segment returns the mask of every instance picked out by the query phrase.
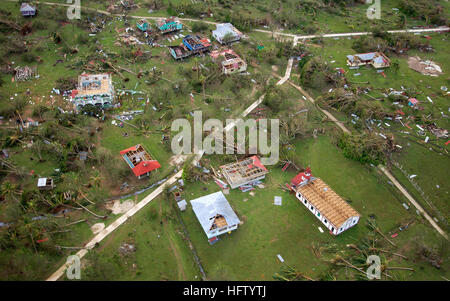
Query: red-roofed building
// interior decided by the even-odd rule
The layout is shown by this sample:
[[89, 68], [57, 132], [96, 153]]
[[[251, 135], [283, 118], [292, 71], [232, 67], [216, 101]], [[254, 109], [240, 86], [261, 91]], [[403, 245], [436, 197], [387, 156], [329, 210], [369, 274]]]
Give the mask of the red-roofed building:
[[311, 174], [311, 169], [309, 166], [305, 171], [301, 172], [294, 177], [291, 181], [291, 185], [294, 189], [298, 187], [299, 186], [301, 186], [313, 181], [315, 179]]
[[141, 179], [142, 177], [149, 176], [150, 172], [161, 167], [160, 163], [152, 158], [139, 143], [138, 145], [131, 147], [121, 151], [120, 152], [124, 159], [130, 167], [137, 178]]

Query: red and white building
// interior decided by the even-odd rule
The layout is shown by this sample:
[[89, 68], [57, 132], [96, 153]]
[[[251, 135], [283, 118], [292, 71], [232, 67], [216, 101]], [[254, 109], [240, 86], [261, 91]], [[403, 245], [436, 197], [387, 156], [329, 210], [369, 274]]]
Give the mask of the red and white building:
[[120, 152], [124, 159], [130, 167], [137, 178], [141, 179], [143, 177], [148, 176], [152, 171], [161, 167], [160, 163], [152, 158], [145, 150], [141, 144], [131, 147], [121, 151]]
[[316, 178], [312, 176], [309, 166], [304, 172], [301, 172], [291, 180], [290, 189], [295, 192], [296, 196], [305, 207], [320, 220], [323, 225], [329, 230], [332, 235], [337, 235], [356, 225], [360, 218], [359, 213], [355, 210], [343, 199], [324, 182], [320, 178]]

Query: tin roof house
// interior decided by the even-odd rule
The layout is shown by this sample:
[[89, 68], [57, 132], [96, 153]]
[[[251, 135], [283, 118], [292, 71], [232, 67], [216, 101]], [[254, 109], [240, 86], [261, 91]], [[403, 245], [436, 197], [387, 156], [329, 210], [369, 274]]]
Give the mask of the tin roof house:
[[171, 17], [162, 20], [156, 23], [156, 24], [158, 28], [163, 34], [175, 31], [181, 30], [183, 26], [182, 23], [181, 23], [174, 18], [176, 17]]
[[177, 60], [186, 58], [190, 56], [191, 55], [191, 51], [188, 50], [184, 44], [180, 44], [182, 45], [172, 46], [168, 46], [169, 51], [173, 58]]
[[316, 178], [311, 175], [311, 169], [307, 168], [305, 171], [300, 173], [291, 180], [290, 189], [295, 192], [296, 196], [305, 207], [312, 212], [333, 235], [337, 235], [356, 225], [358, 222], [360, 217], [359, 213], [355, 210], [344, 200], [325, 183], [320, 178]]
[[78, 85], [77, 90], [73, 90], [72, 93], [71, 98], [76, 108], [81, 108], [88, 104], [91, 105], [101, 106], [106, 108], [111, 106], [114, 100], [114, 89], [111, 78], [110, 74], [81, 74], [78, 79]]
[[213, 36], [218, 42], [222, 44], [226, 44], [240, 40], [243, 35], [240, 31], [235, 28], [231, 23], [222, 23], [216, 25], [216, 29], [211, 32]]
[[149, 175], [151, 171], [152, 171], [161, 167], [160, 163], [152, 158], [143, 147], [143, 146], [139, 144], [131, 147], [121, 151], [120, 152], [123, 158], [132, 170], [135, 175], [139, 179]]
[[218, 236], [230, 231], [236, 230], [240, 221], [236, 214], [228, 202], [224, 194], [220, 191], [190, 201], [194, 212], [210, 243], [214, 243], [218, 240]]
[[140, 30], [145, 32], [146, 31], [150, 28], [150, 25], [148, 21], [144, 19], [141, 19], [136, 22], [137, 26]]
[[225, 74], [230, 74], [239, 72], [243, 72], [247, 69], [247, 65], [245, 61], [240, 58], [232, 49], [225, 49], [227, 50], [218, 51], [216, 50], [211, 52], [211, 56], [222, 68], [222, 72]]
[[20, 9], [20, 11], [23, 17], [26, 17], [31, 16], [31, 17], [36, 15], [36, 7], [31, 5], [27, 3], [22, 3]]
[[265, 178], [265, 176], [268, 172], [267, 168], [261, 163], [259, 157], [253, 156], [235, 163], [226, 164], [220, 167], [225, 178], [230, 185], [232, 189], [248, 184], [256, 182]]
[[380, 52], [372, 52], [368, 53], [359, 54], [351, 55], [347, 55], [347, 64], [352, 67], [355, 67], [363, 65], [371, 65], [375, 68], [382, 68], [389, 67], [390, 65], [390, 59], [384, 54]]

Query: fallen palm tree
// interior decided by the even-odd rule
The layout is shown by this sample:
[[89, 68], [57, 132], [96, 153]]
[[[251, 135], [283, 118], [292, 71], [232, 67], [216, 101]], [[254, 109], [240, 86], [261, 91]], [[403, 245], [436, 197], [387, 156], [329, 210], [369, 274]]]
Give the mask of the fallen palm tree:
[[279, 273], [275, 273], [273, 276], [274, 279], [282, 281], [297, 281], [302, 280], [315, 281], [315, 280], [297, 271], [292, 267], [286, 264], [281, 267], [281, 268]]

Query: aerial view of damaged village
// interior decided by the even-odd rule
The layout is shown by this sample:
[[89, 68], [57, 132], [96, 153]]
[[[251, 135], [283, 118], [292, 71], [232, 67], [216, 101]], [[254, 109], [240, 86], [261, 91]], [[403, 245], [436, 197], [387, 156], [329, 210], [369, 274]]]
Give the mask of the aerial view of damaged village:
[[0, 11], [0, 281], [92, 281], [103, 280], [188, 281], [450, 281], [450, 185], [449, 181], [450, 157], [450, 55], [449, 1], [445, 0], [53, 0], [37, 1], [1, 0]]

